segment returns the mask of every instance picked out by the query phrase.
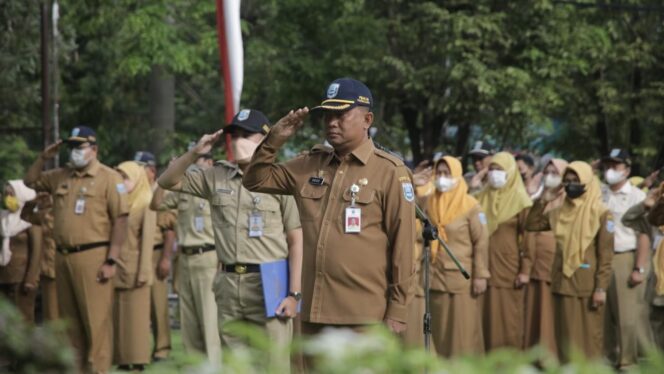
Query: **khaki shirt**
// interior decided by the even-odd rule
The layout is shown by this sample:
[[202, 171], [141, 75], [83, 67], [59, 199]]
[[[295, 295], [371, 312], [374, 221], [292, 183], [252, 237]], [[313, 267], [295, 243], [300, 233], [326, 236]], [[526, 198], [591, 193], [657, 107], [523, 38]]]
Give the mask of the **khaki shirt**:
[[153, 231], [157, 226], [157, 221], [155, 212], [146, 207], [143, 211], [137, 212], [130, 212], [128, 219], [128, 230], [126, 239], [117, 262], [118, 267], [114, 281], [115, 288], [128, 289], [134, 288], [140, 285], [151, 285], [153, 280], [153, 275], [152, 258], [154, 243], [154, 235]]
[[489, 244], [489, 260], [491, 277], [488, 284], [493, 287], [504, 288], [514, 288], [514, 283], [518, 274], [525, 274], [530, 275], [532, 267], [532, 262], [533, 256], [532, 249], [525, 246], [524, 234], [525, 230], [525, 223], [529, 208], [525, 208], [510, 219], [500, 224], [494, 233], [490, 235]]
[[[179, 245], [185, 247], [203, 246], [207, 244], [212, 245], [214, 242], [214, 237], [209, 204], [206, 200], [189, 195], [185, 193], [168, 193], [159, 207], [159, 211], [177, 210], [177, 219], [175, 229]], [[202, 218], [203, 227], [197, 226], [198, 220], [199, 226]]]
[[[584, 255], [583, 266], [578, 269], [568, 279], [563, 272], [563, 263], [562, 248], [556, 246], [551, 275], [551, 289], [553, 293], [569, 296], [584, 297], [590, 297], [596, 288], [607, 290], [609, 285], [612, 273], [612, 261], [614, 253], [614, 226], [612, 214], [608, 210], [600, 218], [600, 227], [594, 239], [585, 251]], [[528, 218], [527, 229], [531, 231], [550, 231], [552, 227], [547, 216], [543, 212], [544, 205], [534, 205]]]
[[26, 203], [21, 213], [21, 218], [26, 221], [30, 222], [31, 224], [40, 226], [42, 231], [41, 276], [53, 279], [55, 278], [55, 261], [56, 245], [53, 236], [53, 228], [52, 199], [51, 195], [43, 195], [34, 200]]
[[[245, 263], [254, 264], [274, 261], [287, 258], [289, 253], [285, 232], [301, 227], [295, 200], [290, 196], [253, 193], [242, 186], [242, 171], [235, 165], [222, 161], [207, 170], [197, 169], [186, 173], [180, 185], [179, 191], [203, 198], [210, 201], [216, 248], [219, 259], [225, 264]], [[251, 214], [260, 214], [264, 225], [261, 237], [249, 237], [249, 220]]]
[[[277, 151], [287, 140], [270, 133], [258, 148], [244, 177], [243, 183], [248, 189], [261, 192], [293, 195], [298, 206], [304, 235], [302, 319], [307, 322], [337, 324], [364, 324], [382, 321], [385, 317], [406, 323], [407, 306], [412, 295], [411, 284], [414, 278], [413, 244], [415, 240], [415, 226], [414, 191], [409, 171], [400, 159], [375, 148], [372, 141], [367, 141], [343, 159], [338, 158], [330, 147], [315, 146], [309, 154], [300, 156], [285, 163], [276, 164]], [[350, 187], [354, 184], [361, 185], [356, 201], [357, 207], [361, 208], [361, 233], [345, 234], [344, 222], [345, 210], [351, 203]]]
[[652, 225], [656, 226], [660, 226], [664, 225], [664, 197], [660, 197], [657, 201], [655, 205], [653, 206], [648, 214], [648, 220]]
[[[53, 194], [54, 238], [57, 245], [67, 247], [99, 242], [108, 242], [111, 238], [113, 223], [117, 217], [128, 214], [127, 195], [124, 188], [122, 177], [114, 170], [102, 164], [98, 160], [94, 160], [82, 170], [65, 167], [43, 172], [38, 180], [33, 185], [29, 186], [38, 191], [45, 191]], [[82, 214], [75, 214], [75, 207], [78, 199], [83, 199], [86, 203]]]
[[[478, 205], [445, 226], [445, 231], [448, 237], [447, 244], [459, 261], [471, 275], [473, 279], [485, 279], [490, 278], [488, 263], [489, 233], [486, 225], [482, 223], [482, 210]], [[441, 247], [438, 252], [435, 260], [432, 264], [431, 281], [430, 285], [431, 289], [451, 293], [471, 293], [473, 283], [465, 279], [445, 250]]]
[[526, 231], [524, 234], [526, 253], [533, 253], [532, 263], [533, 263], [530, 276], [532, 279], [549, 282], [551, 281], [551, 270], [553, 263], [556, 245], [553, 232], [549, 230], [543, 231], [532, 231], [528, 227], [536, 227], [542, 224], [535, 221], [539, 219], [545, 219], [544, 224], [548, 224], [548, 217], [544, 216], [538, 217], [537, 211], [542, 212], [548, 203], [541, 198], [535, 200], [526, 220]]

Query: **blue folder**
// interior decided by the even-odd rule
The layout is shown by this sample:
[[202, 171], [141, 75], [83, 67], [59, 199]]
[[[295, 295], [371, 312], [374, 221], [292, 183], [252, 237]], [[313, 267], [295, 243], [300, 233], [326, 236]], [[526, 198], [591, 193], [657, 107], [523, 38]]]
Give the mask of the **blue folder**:
[[[289, 288], [289, 276], [288, 261], [285, 259], [276, 261], [260, 264], [260, 270], [266, 314], [267, 318], [276, 317], [276, 310], [282, 300], [288, 296]], [[301, 303], [298, 303], [297, 311], [300, 312]]]

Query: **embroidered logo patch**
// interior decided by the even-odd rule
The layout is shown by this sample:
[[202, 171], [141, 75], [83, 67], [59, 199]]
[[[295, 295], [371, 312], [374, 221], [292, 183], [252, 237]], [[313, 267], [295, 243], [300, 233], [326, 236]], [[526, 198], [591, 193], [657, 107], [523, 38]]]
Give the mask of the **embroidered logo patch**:
[[238, 121], [244, 121], [248, 118], [250, 114], [250, 110], [248, 109], [244, 109], [240, 111], [238, 115]]
[[482, 225], [487, 225], [487, 218], [485, 214], [486, 213], [480, 212], [478, 215], [479, 220]]
[[409, 182], [407, 183], [402, 183], [403, 194], [405, 199], [410, 202], [414, 201], [415, 197], [414, 189], [411, 183]]
[[328, 99], [336, 97], [336, 96], [338, 93], [339, 87], [339, 83], [331, 83], [327, 90], [327, 97]]
[[606, 224], [606, 229], [609, 233], [613, 233], [615, 230], [615, 225], [614, 221], [610, 220], [608, 220]]
[[118, 193], [123, 194], [127, 193], [127, 190], [125, 185], [123, 184], [125, 183], [120, 183], [116, 184], [116, 189]]

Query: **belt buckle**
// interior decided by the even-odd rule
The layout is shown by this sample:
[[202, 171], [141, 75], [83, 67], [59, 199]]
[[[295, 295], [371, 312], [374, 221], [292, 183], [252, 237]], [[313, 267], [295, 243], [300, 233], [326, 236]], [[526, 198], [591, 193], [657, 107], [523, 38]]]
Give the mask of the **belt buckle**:
[[239, 274], [245, 274], [247, 271], [247, 266], [245, 265], [236, 265], [235, 268], [235, 272]]

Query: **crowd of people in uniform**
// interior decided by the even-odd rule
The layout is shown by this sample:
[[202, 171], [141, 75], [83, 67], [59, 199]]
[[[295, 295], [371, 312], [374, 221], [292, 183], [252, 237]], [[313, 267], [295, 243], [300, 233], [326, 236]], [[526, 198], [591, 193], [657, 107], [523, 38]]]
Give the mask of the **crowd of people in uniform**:
[[[433, 347], [443, 357], [477, 354], [504, 347], [520, 349], [543, 345], [564, 363], [575, 349], [590, 358], [604, 358], [620, 369], [637, 364], [651, 348], [664, 349], [664, 217], [663, 185], [656, 172], [638, 181], [631, 180], [631, 158], [625, 150], [616, 149], [594, 164], [544, 157], [538, 163], [531, 155], [496, 151], [486, 142], [478, 142], [470, 152], [475, 172], [464, 174], [461, 159], [450, 155], [435, 157], [410, 170], [400, 157], [376, 145], [368, 135], [374, 120], [372, 93], [361, 81], [343, 77], [329, 84], [319, 107], [294, 109], [273, 125], [259, 110], [243, 109], [221, 130], [204, 136], [158, 175], [155, 157], [147, 151], [137, 152], [134, 158], [111, 168], [98, 161], [99, 142], [93, 129], [77, 125], [66, 140], [48, 146], [20, 179], [4, 183], [1, 215], [0, 292], [17, 306], [28, 322], [35, 322], [35, 299], [40, 288], [43, 319], [64, 319], [80, 372], [104, 373], [112, 368], [139, 371], [152, 362], [170, 358], [169, 277], [177, 293], [184, 350], [204, 354], [214, 365], [220, 365], [222, 353], [249, 344], [234, 326], [238, 321], [258, 326], [276, 346], [268, 360], [285, 373], [292, 369], [288, 346], [294, 335], [313, 336], [328, 328], [348, 328], [362, 334], [369, 325], [383, 324], [410, 346], [422, 346], [424, 303], [421, 226], [415, 219], [416, 203], [423, 207], [440, 235], [471, 276], [468, 281], [435, 240], [431, 246], [430, 312]], [[310, 113], [319, 113], [325, 126], [325, 142], [287, 161], [278, 163], [279, 151], [304, 123]], [[268, 309], [263, 264], [287, 263], [287, 288], [272, 311]], [[63, 168], [44, 169], [64, 143], [69, 147], [69, 162]], [[213, 161], [214, 145], [230, 133], [229, 161]], [[305, 359], [299, 369], [312, 370], [312, 362]]]

